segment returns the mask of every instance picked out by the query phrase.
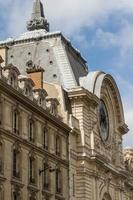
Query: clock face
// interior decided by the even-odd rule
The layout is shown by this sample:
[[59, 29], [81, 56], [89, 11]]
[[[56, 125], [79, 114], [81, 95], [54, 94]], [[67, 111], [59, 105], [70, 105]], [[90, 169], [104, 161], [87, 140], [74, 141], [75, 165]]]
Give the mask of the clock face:
[[103, 141], [107, 141], [107, 140], [109, 136], [109, 122], [108, 113], [105, 105], [103, 101], [101, 100], [99, 107], [99, 121], [100, 131], [100, 135]]

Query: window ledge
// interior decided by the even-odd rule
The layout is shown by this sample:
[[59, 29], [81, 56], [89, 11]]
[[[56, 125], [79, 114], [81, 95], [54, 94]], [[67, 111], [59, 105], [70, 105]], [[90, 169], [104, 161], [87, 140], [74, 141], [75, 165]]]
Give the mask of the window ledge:
[[36, 192], [40, 191], [38, 190], [40, 189], [38, 189], [36, 184], [32, 184], [30, 182], [27, 188]]
[[44, 189], [42, 191], [43, 196], [45, 194], [49, 196], [52, 196], [53, 195], [50, 190]]
[[19, 186], [19, 187], [23, 187], [24, 185], [23, 183], [22, 185], [22, 180], [14, 177], [11, 179], [11, 183]]
[[59, 193], [56, 193], [55, 197], [60, 200], [65, 200], [65, 196], [64, 198], [63, 195]]
[[7, 180], [4, 176], [4, 174], [2, 173], [0, 173], [0, 181], [4, 181]]

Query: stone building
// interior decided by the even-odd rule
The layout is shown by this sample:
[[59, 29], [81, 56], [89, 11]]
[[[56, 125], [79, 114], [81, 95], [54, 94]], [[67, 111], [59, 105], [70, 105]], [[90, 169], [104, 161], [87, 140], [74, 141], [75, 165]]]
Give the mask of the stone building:
[[[87, 67], [87, 63], [78, 50], [74, 48], [69, 40], [63, 36], [61, 32], [49, 32], [49, 24], [45, 17], [42, 3], [38, 0], [34, 0], [33, 10], [31, 18], [27, 24], [27, 31], [16, 38], [12, 39], [11, 38], [0, 42], [0, 54], [4, 61], [1, 66], [7, 66], [6, 69], [10, 70], [12, 66], [17, 66], [21, 73], [26, 75], [26, 70], [28, 74], [28, 81], [23, 75], [18, 77], [23, 80], [20, 84], [20, 91], [25, 81], [34, 87], [34, 98], [37, 99], [38, 91], [36, 87], [38, 85], [45, 89], [47, 95], [47, 107], [51, 113], [55, 115], [56, 119], [53, 123], [58, 122], [63, 126], [68, 125], [66, 132], [69, 130], [69, 143], [67, 140], [61, 145], [64, 150], [69, 144], [69, 165], [69, 176], [65, 175], [66, 171], [62, 176], [62, 182], [59, 181], [63, 188], [64, 194], [59, 196], [48, 196], [49, 199], [89, 200], [133, 200], [133, 179], [132, 166], [133, 154], [131, 149], [125, 150], [123, 155], [122, 137], [128, 132], [128, 128], [125, 122], [121, 97], [116, 83], [112, 76], [101, 71], [90, 72]], [[69, 188], [67, 184], [67, 177], [69, 180]], [[35, 87], [31, 79], [36, 82]], [[29, 98], [33, 96], [28, 92]], [[41, 75], [44, 69], [44, 77]], [[54, 190], [53, 184], [50, 189]], [[19, 73], [15, 67], [17, 75]], [[51, 179], [55, 176], [51, 174]], [[40, 200], [42, 197], [36, 197]], [[30, 102], [28, 106], [30, 109]], [[25, 102], [23, 102], [25, 107]], [[24, 173], [26, 177], [28, 176]]]
[[[33, 200], [42, 199], [46, 200], [51, 199], [69, 199], [68, 190], [68, 175], [69, 171], [68, 152], [68, 139], [70, 128], [60, 120], [59, 116], [57, 116], [58, 112], [53, 111], [57, 108], [48, 105], [52, 100], [46, 98], [47, 93], [43, 88], [39, 86], [37, 82], [27, 76], [20, 75], [20, 73], [18, 69], [12, 65], [9, 65], [2, 68], [0, 66], [0, 200], [21, 200], [25, 199]], [[30, 68], [30, 74], [39, 73], [43, 73], [43, 69], [34, 67], [33, 72]], [[66, 177], [64, 181], [62, 177]]]

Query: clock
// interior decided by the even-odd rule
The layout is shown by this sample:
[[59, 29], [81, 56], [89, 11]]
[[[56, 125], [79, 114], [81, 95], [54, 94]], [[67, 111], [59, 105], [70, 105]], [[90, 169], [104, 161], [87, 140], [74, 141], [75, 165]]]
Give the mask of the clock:
[[98, 111], [99, 119], [99, 124], [100, 134], [101, 138], [104, 142], [107, 141], [107, 140], [109, 136], [109, 123], [108, 112], [104, 102], [101, 100], [100, 103]]

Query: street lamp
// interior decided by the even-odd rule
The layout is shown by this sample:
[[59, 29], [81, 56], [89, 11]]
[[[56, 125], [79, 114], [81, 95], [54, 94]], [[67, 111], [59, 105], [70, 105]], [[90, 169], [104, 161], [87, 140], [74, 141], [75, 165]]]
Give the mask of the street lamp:
[[50, 173], [55, 172], [57, 168], [57, 163], [54, 169], [52, 166], [51, 166], [47, 164], [44, 168], [45, 169], [39, 169], [39, 176], [41, 176], [41, 174], [47, 170], [49, 170]]

